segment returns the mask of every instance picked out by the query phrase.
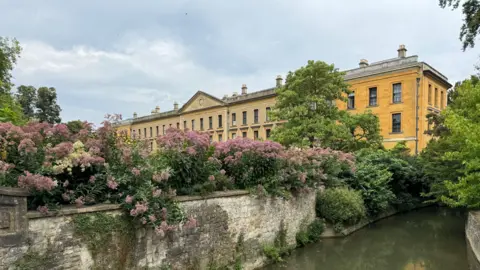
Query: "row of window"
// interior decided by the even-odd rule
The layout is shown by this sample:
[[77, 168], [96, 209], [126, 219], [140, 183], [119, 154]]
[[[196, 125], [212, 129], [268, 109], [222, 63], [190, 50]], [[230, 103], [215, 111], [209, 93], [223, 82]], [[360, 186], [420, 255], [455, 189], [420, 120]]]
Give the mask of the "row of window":
[[[259, 139], [259, 132], [258, 130], [254, 130], [254, 139], [257, 140]], [[271, 129], [266, 129], [266, 137], [267, 139], [270, 138], [271, 133]], [[218, 140], [220, 143], [223, 139], [223, 134], [218, 134]], [[242, 132], [241, 134], [243, 138], [246, 138], [247, 136], [247, 132]], [[237, 134], [235, 133], [236, 132], [232, 133], [232, 139], [233, 139], [237, 138]], [[212, 143], [213, 139], [213, 135], [210, 135], [210, 140]]]
[[[242, 111], [242, 125], [248, 125], [247, 116], [247, 111]], [[254, 124], [259, 124], [259, 110], [255, 108], [254, 113]], [[218, 115], [218, 128], [223, 128], [223, 115]], [[213, 129], [213, 118], [211, 115], [208, 119], [208, 123], [209, 129]], [[237, 126], [236, 117], [236, 113], [232, 113], [232, 126]], [[270, 121], [269, 113], [270, 111], [270, 107], [266, 107], [266, 122]], [[191, 130], [195, 130], [196, 126], [195, 119], [191, 119]], [[204, 130], [204, 118], [200, 118], [200, 130]], [[166, 131], [166, 125], [162, 125], [162, 135], [165, 135]], [[149, 129], [149, 137], [153, 137], [153, 129], [151, 126]], [[144, 138], [148, 137], [147, 136], [147, 128], [144, 128], [143, 133]], [[183, 123], [183, 129], [188, 129], [186, 119]], [[142, 138], [142, 130], [138, 128], [138, 134], [139, 138]], [[159, 126], [156, 126], [156, 136], [159, 136]], [[178, 129], [180, 128], [180, 124], [181, 123], [177, 122], [176, 127]], [[171, 128], [173, 124], [169, 124], [169, 128]], [[134, 134], [136, 130], [132, 130], [132, 134]]]
[[[392, 102], [395, 103], [401, 103], [402, 101], [402, 85], [401, 83], [397, 83], [392, 85]], [[369, 106], [377, 106], [378, 104], [378, 92], [377, 87], [372, 87], [370, 88], [369, 89], [369, 103], [368, 101]], [[348, 109], [354, 109], [355, 107], [355, 91], [354, 91], [348, 95], [348, 99], [347, 106]]]
[[[428, 104], [431, 105], [432, 105], [432, 86], [430, 83], [428, 86]], [[438, 88], [435, 87], [434, 94], [434, 105], [435, 107], [439, 107], [438, 100]], [[444, 91], [440, 91], [440, 108], [443, 109], [445, 104], [444, 103]]]

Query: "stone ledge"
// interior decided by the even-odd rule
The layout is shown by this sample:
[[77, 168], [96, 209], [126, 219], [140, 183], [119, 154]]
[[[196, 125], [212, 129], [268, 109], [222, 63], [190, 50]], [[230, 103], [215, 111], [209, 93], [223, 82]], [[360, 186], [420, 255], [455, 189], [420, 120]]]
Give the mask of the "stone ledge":
[[5, 187], [0, 187], [0, 195], [11, 196], [22, 197], [26, 197], [30, 195], [30, 192], [26, 189], [21, 188]]
[[117, 210], [121, 209], [121, 205], [117, 204], [100, 204], [96, 205], [76, 208], [78, 207], [70, 205], [63, 207], [58, 211], [52, 212], [47, 214], [43, 214], [37, 211], [28, 211], [26, 216], [30, 219], [33, 219], [59, 216], [70, 215], [86, 213]]
[[392, 216], [397, 214], [414, 210], [430, 206], [433, 204], [420, 204], [410, 209], [402, 210], [391, 210], [386, 212], [379, 215], [375, 218], [371, 219], [365, 219], [354, 225], [349, 226], [340, 232], [335, 232], [332, 226], [328, 224], [327, 225], [324, 232], [322, 233], [321, 238], [335, 238], [344, 237], [349, 235], [365, 227], [370, 224], [374, 223], [378, 221]]
[[231, 197], [249, 195], [250, 193], [249, 191], [243, 190], [233, 190], [229, 191], [215, 192], [214, 193], [203, 196], [180, 196], [176, 197], [176, 201], [181, 202], [193, 201], [210, 199], [227, 197]]
[[[52, 212], [47, 214], [43, 214], [37, 211], [28, 211], [26, 216], [30, 219], [36, 219], [40, 218], [60, 216], [71, 215], [96, 212], [107, 211], [120, 210], [122, 205], [116, 204], [99, 204], [95, 205], [81, 207], [76, 207], [72, 205], [64, 206], [58, 211]], [[195, 201], [202, 200], [218, 198], [231, 197], [249, 195], [251, 192], [244, 190], [231, 190], [233, 191], [216, 192], [209, 194], [205, 196], [179, 196], [175, 198], [176, 201], [181, 202]]]

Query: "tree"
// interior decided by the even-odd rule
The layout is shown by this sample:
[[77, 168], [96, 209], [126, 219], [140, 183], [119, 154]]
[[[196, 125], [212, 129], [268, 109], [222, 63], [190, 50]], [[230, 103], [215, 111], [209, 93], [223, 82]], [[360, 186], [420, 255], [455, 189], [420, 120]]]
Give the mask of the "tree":
[[[479, 33], [480, 25], [480, 0], [464, 0], [462, 6], [462, 12], [464, 16], [464, 22], [461, 27], [460, 34], [460, 39], [463, 44], [463, 49], [464, 51], [469, 47], [473, 48], [475, 45], [475, 39]], [[456, 10], [461, 4], [462, 0], [439, 0], [439, 3], [442, 8], [451, 7]]]
[[81, 130], [85, 128], [85, 123], [83, 121], [79, 120], [74, 120], [66, 123], [66, 124], [68, 128], [72, 134], [76, 134]]
[[[337, 138], [332, 135], [347, 132], [347, 130], [341, 130], [336, 121], [340, 119], [341, 114], [337, 107], [332, 105], [334, 100], [344, 100], [343, 94], [348, 92], [348, 84], [344, 83], [343, 73], [338, 71], [335, 67], [324, 62], [310, 60], [307, 65], [293, 72], [288, 73], [285, 84], [277, 89], [277, 99], [276, 104], [272, 113], [272, 118], [278, 120], [289, 120], [281, 126], [275, 129], [272, 135], [274, 139], [285, 145], [312, 145], [317, 140], [324, 144], [330, 143]], [[340, 137], [345, 137], [345, 133]]]
[[16, 125], [20, 125], [25, 124], [26, 120], [23, 114], [22, 109], [21, 107], [9, 93], [2, 93], [4, 94], [0, 94], [0, 122], [10, 122]]
[[37, 95], [36, 106], [37, 110], [36, 116], [39, 120], [43, 122], [54, 123], [61, 123], [60, 113], [61, 109], [57, 102], [57, 96], [55, 88], [51, 87], [40, 87], [37, 91]]
[[35, 106], [37, 97], [36, 88], [32, 86], [28, 86], [22, 85], [17, 88], [17, 90], [16, 99], [22, 108], [23, 112], [26, 117], [31, 118], [35, 117]]
[[458, 88], [458, 96], [455, 101], [456, 106], [445, 110], [445, 124], [451, 134], [448, 137], [456, 142], [455, 148], [445, 153], [443, 157], [445, 161], [456, 161], [462, 163], [461, 176], [457, 179], [447, 179], [445, 186], [448, 194], [441, 196], [441, 200], [451, 206], [464, 206], [474, 208], [480, 207], [480, 135], [480, 124], [480, 110], [477, 108], [480, 103], [480, 85], [467, 81]]
[[288, 120], [273, 131], [272, 138], [285, 146], [313, 146], [318, 143], [323, 147], [347, 151], [353, 151], [371, 145], [381, 145], [381, 138], [379, 134], [379, 129], [378, 117], [368, 112], [364, 114], [351, 115], [344, 111], [340, 111], [334, 101], [346, 102], [345, 96], [349, 93], [349, 86], [344, 80], [344, 74], [333, 66], [321, 61], [309, 61], [306, 65], [293, 72], [288, 73], [285, 84], [276, 89], [277, 97], [276, 104], [271, 114], [273, 120]]
[[11, 39], [0, 37], [0, 94], [10, 93], [10, 90], [12, 86], [11, 79], [11, 71], [16, 63], [21, 51], [21, 48], [18, 41], [15, 39]]

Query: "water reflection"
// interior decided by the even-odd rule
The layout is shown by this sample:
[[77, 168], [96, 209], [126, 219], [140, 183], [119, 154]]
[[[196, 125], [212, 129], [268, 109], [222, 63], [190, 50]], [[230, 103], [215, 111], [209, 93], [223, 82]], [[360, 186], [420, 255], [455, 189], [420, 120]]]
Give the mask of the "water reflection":
[[463, 212], [442, 208], [430, 207], [416, 211], [392, 217], [376, 223], [345, 238], [337, 239], [325, 239], [318, 243], [295, 251], [283, 265], [273, 265], [264, 269], [311, 270], [315, 269], [336, 270], [420, 270], [468, 270], [464, 232], [465, 216]]

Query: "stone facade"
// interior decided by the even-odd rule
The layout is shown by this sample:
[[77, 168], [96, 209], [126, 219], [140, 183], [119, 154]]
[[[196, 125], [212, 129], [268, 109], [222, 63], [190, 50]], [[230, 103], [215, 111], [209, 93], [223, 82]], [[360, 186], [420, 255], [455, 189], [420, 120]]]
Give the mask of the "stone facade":
[[470, 267], [471, 270], [480, 270], [480, 211], [472, 211], [468, 213], [468, 218], [466, 228], [466, 235], [468, 250], [468, 255]]
[[151, 230], [139, 227], [135, 229], [131, 241], [121, 242], [119, 236], [100, 247], [102, 255], [94, 254], [86, 241], [75, 233], [75, 225], [73, 221], [77, 216], [103, 213], [112, 216], [122, 216], [122, 212], [117, 205], [102, 205], [80, 208], [66, 208], [54, 216], [42, 216], [36, 212], [27, 212], [28, 229], [25, 233], [26, 237], [9, 246], [0, 246], [0, 269], [13, 269], [14, 264], [26, 263], [39, 269], [206, 269], [241, 263], [243, 269], [254, 269], [267, 263], [262, 251], [263, 245], [273, 243], [280, 233], [285, 233], [287, 245], [295, 245], [295, 235], [303, 226], [315, 220], [315, 193], [301, 194], [289, 200], [277, 198], [261, 198], [252, 196], [244, 191], [218, 192], [207, 197], [179, 197], [180, 205], [187, 215], [195, 217], [199, 225], [193, 229], [180, 229], [170, 232], [163, 236], [157, 234]]

